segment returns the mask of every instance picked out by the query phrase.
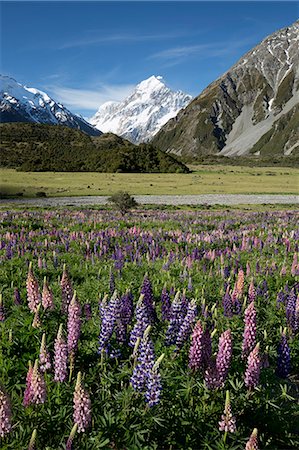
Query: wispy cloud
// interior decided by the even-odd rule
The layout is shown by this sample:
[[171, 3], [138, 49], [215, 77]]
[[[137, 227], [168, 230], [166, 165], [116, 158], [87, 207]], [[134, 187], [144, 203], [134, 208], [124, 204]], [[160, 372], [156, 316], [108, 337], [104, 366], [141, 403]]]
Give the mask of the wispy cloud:
[[112, 43], [117, 42], [127, 42], [129, 43], [145, 41], [153, 41], [178, 38], [182, 36], [181, 32], [172, 33], [156, 34], [137, 34], [119, 33], [107, 35], [97, 35], [94, 30], [93, 32], [86, 36], [83, 36], [79, 39], [74, 39], [64, 43], [57, 47], [60, 50], [79, 47], [83, 47], [95, 45]]
[[47, 89], [56, 100], [62, 103], [67, 107], [71, 109], [76, 109], [90, 111], [97, 110], [99, 106], [107, 101], [120, 101], [130, 94], [134, 88], [134, 85], [130, 84], [116, 85], [111, 85], [103, 84], [93, 89], [82, 89], [72, 88], [56, 85], [48, 86]]
[[183, 46], [172, 47], [155, 53], [149, 56], [147, 59], [157, 60], [164, 61], [168, 65], [172, 65], [179, 64], [187, 59], [191, 57], [204, 58], [219, 57], [233, 54], [240, 49], [253, 44], [251, 43], [255, 41], [253, 37], [245, 40], [233, 40], [225, 42], [217, 42], [202, 44], [195, 45]]

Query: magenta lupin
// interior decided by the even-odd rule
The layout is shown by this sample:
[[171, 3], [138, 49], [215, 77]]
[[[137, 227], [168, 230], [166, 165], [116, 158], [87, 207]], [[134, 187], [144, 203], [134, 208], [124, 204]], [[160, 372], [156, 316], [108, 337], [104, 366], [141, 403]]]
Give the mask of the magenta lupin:
[[35, 276], [34, 275], [32, 267], [32, 262], [30, 262], [26, 284], [27, 294], [28, 305], [31, 312], [36, 312], [37, 308], [41, 301], [41, 299], [38, 282]]
[[71, 302], [68, 309], [68, 319], [67, 326], [68, 334], [67, 339], [68, 351], [69, 355], [75, 355], [78, 345], [81, 329], [81, 307], [76, 295], [76, 291], [75, 291]]
[[58, 333], [54, 345], [54, 381], [58, 382], [62, 382], [66, 381], [67, 377], [67, 364], [68, 358], [67, 345], [65, 340], [63, 336], [62, 323], [59, 327]]
[[84, 388], [82, 381], [81, 371], [77, 376], [76, 384], [75, 388], [73, 401], [74, 407], [74, 411], [73, 415], [74, 423], [78, 425], [78, 433], [85, 432], [88, 427], [90, 426], [91, 422], [91, 401], [88, 392]]
[[232, 356], [232, 338], [230, 329], [229, 329], [222, 333], [219, 339], [218, 350], [216, 360], [216, 368], [218, 375], [219, 384], [221, 387], [224, 383], [227, 377], [231, 362]]
[[29, 367], [27, 373], [26, 379], [26, 383], [23, 400], [23, 405], [24, 407], [28, 407], [32, 402], [32, 393], [31, 384], [33, 368], [32, 367], [31, 361], [29, 361]]
[[248, 291], [248, 302], [250, 303], [255, 301], [256, 297], [256, 292], [254, 284], [253, 279], [252, 279], [249, 286]]
[[243, 335], [242, 352], [242, 359], [246, 359], [254, 347], [256, 343], [256, 332], [257, 328], [256, 313], [254, 302], [251, 302], [245, 311], [244, 323], [245, 323], [244, 331]]
[[197, 370], [202, 368], [203, 362], [203, 331], [200, 320], [198, 320], [194, 328], [191, 338], [191, 344], [189, 352], [189, 368], [193, 370]]
[[10, 399], [4, 389], [0, 386], [0, 437], [3, 438], [8, 434], [10, 433], [12, 426], [12, 415]]
[[261, 359], [259, 349], [260, 351], [260, 345], [258, 342], [255, 347], [251, 352], [248, 357], [247, 363], [247, 367], [245, 373], [245, 385], [250, 389], [252, 389], [258, 385], [259, 381], [260, 372], [261, 366]]

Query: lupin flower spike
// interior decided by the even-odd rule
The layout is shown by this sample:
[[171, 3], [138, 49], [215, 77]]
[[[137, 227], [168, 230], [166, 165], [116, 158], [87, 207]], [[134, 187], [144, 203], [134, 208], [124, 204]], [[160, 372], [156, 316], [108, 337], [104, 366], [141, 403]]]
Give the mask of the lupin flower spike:
[[257, 436], [258, 432], [257, 428], [254, 428], [254, 429], [247, 443], [246, 444], [245, 450], [259, 450], [258, 444], [258, 440]]
[[40, 363], [40, 369], [42, 372], [46, 372], [47, 370], [51, 369], [51, 362], [50, 355], [47, 349], [46, 342], [46, 335], [44, 332], [43, 334], [40, 349], [39, 359]]
[[230, 395], [228, 389], [226, 392], [226, 396], [224, 412], [221, 417], [221, 421], [219, 423], [219, 430], [221, 431], [234, 433], [236, 430], [236, 420], [234, 416], [233, 416], [231, 412]]
[[10, 400], [4, 389], [0, 387], [0, 437], [3, 438], [8, 434], [10, 433], [12, 426], [12, 414]]
[[41, 326], [41, 321], [39, 313], [40, 311], [41, 304], [38, 304], [38, 305], [35, 312], [34, 318], [32, 323], [32, 327], [35, 328], [40, 328]]
[[74, 405], [74, 410], [73, 417], [74, 421], [78, 426], [78, 433], [85, 432], [90, 425], [91, 421], [91, 403], [89, 395], [83, 386], [81, 372], [78, 372], [75, 388], [73, 401]]
[[73, 426], [67, 441], [66, 446], [66, 450], [72, 450], [73, 446], [72, 446], [74, 438], [78, 428], [78, 424], [76, 422]]
[[35, 450], [36, 448], [36, 443], [37, 431], [35, 428], [32, 433], [31, 438], [29, 444], [28, 450]]
[[56, 339], [54, 345], [54, 381], [58, 382], [62, 382], [66, 381], [67, 377], [67, 363], [68, 359], [67, 346], [66, 342], [63, 336], [62, 324], [60, 324]]

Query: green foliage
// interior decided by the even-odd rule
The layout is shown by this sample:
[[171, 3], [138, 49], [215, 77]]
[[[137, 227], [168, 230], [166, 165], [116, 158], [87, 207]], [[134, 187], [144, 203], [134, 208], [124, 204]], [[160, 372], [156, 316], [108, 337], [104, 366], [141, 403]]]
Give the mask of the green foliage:
[[24, 171], [49, 171], [86, 172], [90, 171], [107, 172], [166, 172], [189, 173], [188, 169], [183, 163], [176, 161], [174, 157], [165, 154], [149, 144], [135, 145], [111, 133], [92, 138], [80, 131], [61, 126], [20, 123], [0, 124], [0, 166], [14, 168]]
[[[0, 228], [0, 283], [6, 319], [0, 325], [0, 382], [11, 396], [13, 415], [13, 431], [0, 443], [1, 450], [22, 450], [27, 448], [33, 430], [37, 428], [37, 449], [57, 450], [65, 448], [65, 442], [72, 428], [73, 394], [76, 372], [83, 371], [85, 386], [92, 399], [92, 428], [75, 436], [74, 445], [75, 450], [119, 449], [176, 450], [242, 450], [253, 428], [258, 427], [260, 448], [267, 450], [292, 450], [299, 447], [298, 424], [298, 399], [299, 347], [298, 336], [290, 337], [292, 375], [283, 381], [274, 374], [281, 326], [287, 326], [284, 309], [276, 304], [277, 293], [287, 285], [290, 290], [298, 281], [290, 272], [296, 244], [296, 214], [292, 211], [271, 213], [218, 211], [212, 212], [159, 212], [150, 210], [133, 214], [125, 222], [119, 215], [110, 212], [86, 210], [26, 211], [2, 212]], [[163, 390], [160, 404], [151, 409], [147, 407], [142, 396], [133, 391], [129, 381], [133, 371], [132, 348], [120, 345], [121, 357], [116, 359], [106, 357], [101, 360], [97, 352], [100, 323], [97, 297], [109, 291], [109, 278], [111, 269], [115, 274], [116, 288], [121, 295], [131, 288], [136, 305], [144, 275], [148, 273], [153, 286], [153, 294], [159, 319], [152, 331], [156, 355], [166, 352], [161, 368]], [[168, 323], [161, 319], [161, 292], [164, 285], [182, 290], [187, 288], [188, 276], [192, 277], [193, 291], [187, 291], [187, 298], [196, 297], [201, 322], [218, 328], [211, 344], [216, 353], [219, 335], [229, 327], [233, 332], [233, 362], [225, 388], [211, 391], [204, 386], [202, 374], [188, 370], [189, 341], [178, 354], [173, 347], [165, 347], [164, 338]], [[46, 375], [48, 397], [45, 404], [24, 408], [22, 404], [28, 361], [38, 357], [42, 333], [46, 333], [47, 348], [52, 354], [59, 323], [66, 330], [67, 318], [60, 313], [61, 301], [60, 279], [65, 262], [82, 306], [91, 303], [92, 319], [82, 319], [82, 330], [72, 379], [60, 384], [53, 382], [53, 372]], [[262, 369], [260, 386], [252, 391], [247, 390], [243, 381], [245, 365], [241, 358], [241, 345], [244, 327], [243, 314], [230, 318], [224, 317], [221, 300], [224, 290], [224, 281], [221, 271], [222, 264], [234, 268], [237, 263], [245, 268], [248, 261], [252, 271], [245, 279], [245, 293], [253, 275], [256, 288], [267, 279], [268, 295], [257, 295], [258, 335], [263, 351], [268, 347], [270, 367]], [[33, 261], [34, 271], [40, 285], [46, 275], [54, 294], [55, 310], [41, 310], [41, 329], [31, 327], [33, 316], [27, 307], [26, 288], [28, 261]], [[237, 432], [226, 437], [217, 428], [224, 407], [226, 389], [230, 390], [232, 413], [236, 416]], [[114, 266], [116, 252], [120, 248], [126, 256], [119, 272]], [[185, 276], [183, 262], [194, 253], [198, 254]], [[16, 305], [13, 299], [14, 287], [20, 290], [22, 305]], [[208, 317], [200, 314], [203, 298], [208, 308]], [[100, 253], [97, 245], [102, 236], [105, 240]], [[279, 275], [282, 265], [287, 267], [287, 275]], [[255, 239], [264, 245], [249, 246]], [[140, 251], [139, 260], [134, 259], [136, 248]], [[216, 302], [218, 312], [210, 313]], [[218, 253], [221, 249], [224, 255], [223, 263]], [[133, 226], [141, 232], [132, 235]], [[261, 271], [255, 272], [256, 262]], [[236, 278], [232, 270], [232, 284]], [[37, 265], [38, 256], [43, 264]], [[113, 335], [112, 345], [117, 345]]]
[[111, 203], [115, 205], [115, 206], [121, 213], [123, 215], [129, 211], [131, 209], [137, 206], [137, 203], [135, 199], [128, 193], [123, 191], [119, 191], [111, 196], [108, 200]]

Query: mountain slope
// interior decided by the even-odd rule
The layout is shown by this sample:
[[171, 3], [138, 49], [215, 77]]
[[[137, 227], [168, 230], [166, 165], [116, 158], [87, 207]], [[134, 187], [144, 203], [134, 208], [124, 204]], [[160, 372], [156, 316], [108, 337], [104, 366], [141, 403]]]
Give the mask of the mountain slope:
[[78, 129], [90, 135], [97, 135], [102, 134], [97, 130], [82, 118], [72, 113], [62, 105], [56, 102], [45, 93], [34, 88], [29, 88], [20, 84], [12, 78], [0, 75], [0, 122], [4, 123], [13, 122], [22, 122], [51, 124], [67, 126], [71, 128]]
[[145, 142], [154, 136], [167, 121], [173, 117], [190, 102], [192, 97], [180, 91], [175, 92], [171, 90], [166, 86], [161, 77], [152, 76], [138, 84], [130, 96], [121, 102], [108, 102], [103, 104], [94, 116], [89, 119], [90, 123], [104, 132], [112, 132], [124, 137], [135, 143]]
[[124, 139], [112, 134], [107, 134], [91, 137], [79, 130], [75, 130], [68, 127], [42, 124], [21, 123], [0, 124], [0, 166], [14, 168], [25, 171], [65, 171], [70, 172], [74, 171], [123, 172], [162, 172], [171, 173], [176, 172], [185, 173], [189, 172], [188, 168], [173, 157], [157, 149], [150, 144], [135, 145]]
[[[278, 129], [281, 123], [286, 122], [288, 115], [294, 115], [299, 102], [299, 20], [291, 26], [278, 31], [265, 39], [257, 46], [241, 58], [231, 69], [210, 85], [183, 110], [173, 119], [168, 122], [153, 139], [153, 143], [165, 151], [188, 157], [195, 157], [210, 154], [218, 154], [226, 156], [236, 156], [249, 154], [255, 151], [263, 153], [263, 137], [268, 133], [274, 136], [272, 129]], [[285, 127], [284, 140], [274, 152], [287, 155], [292, 153], [296, 148], [295, 142], [298, 137], [298, 127]]]

